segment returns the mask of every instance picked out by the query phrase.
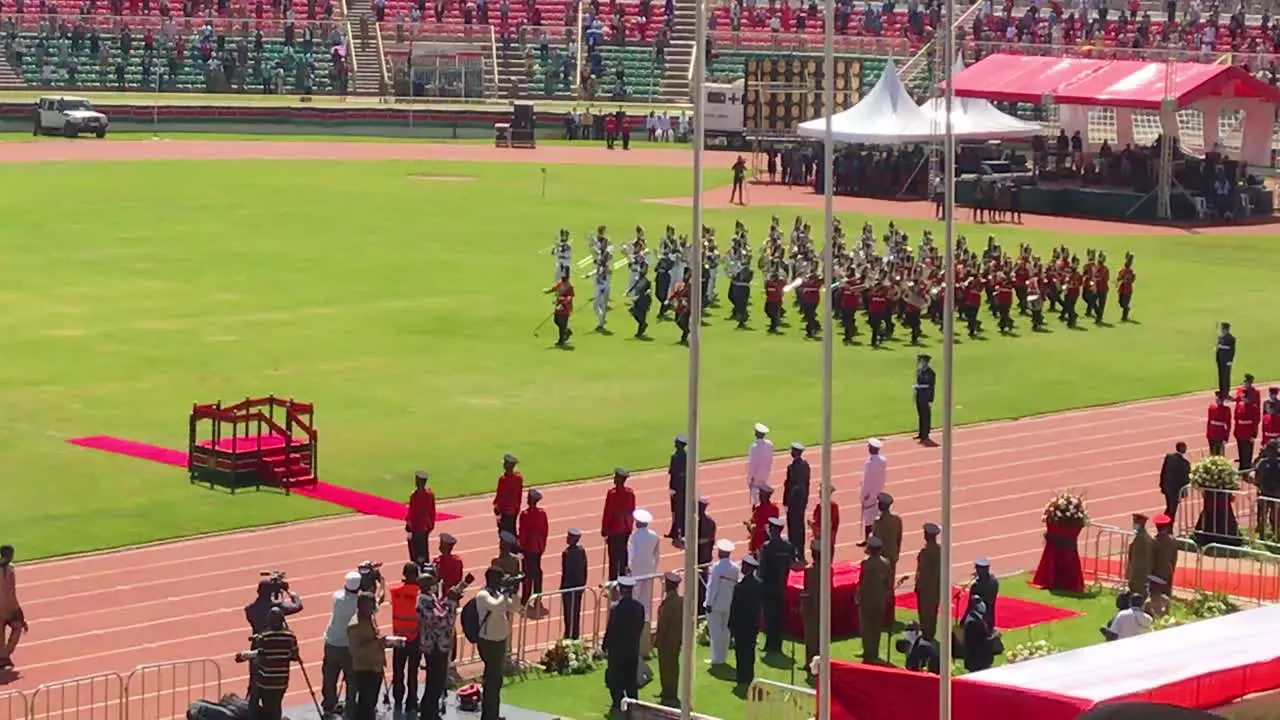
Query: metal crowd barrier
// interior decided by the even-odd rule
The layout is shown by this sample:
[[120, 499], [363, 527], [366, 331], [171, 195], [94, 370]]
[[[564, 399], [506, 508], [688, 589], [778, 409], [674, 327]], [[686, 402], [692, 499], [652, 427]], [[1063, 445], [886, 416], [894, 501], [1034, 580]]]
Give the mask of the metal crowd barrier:
[[1216, 544], [1210, 544], [1201, 548], [1194, 577], [1196, 587], [1206, 587], [1258, 605], [1280, 602], [1280, 557], [1261, 550]]
[[1112, 587], [1126, 586], [1128, 579], [1128, 548], [1134, 536], [1134, 531], [1107, 525], [1092, 523], [1086, 526], [1084, 544], [1085, 551], [1084, 566], [1085, 574], [1100, 583]]
[[1211, 512], [1205, 515], [1206, 505], [1224, 504], [1233, 510], [1238, 527], [1242, 530], [1251, 530], [1255, 528], [1255, 510], [1259, 504], [1255, 486], [1245, 483], [1240, 490], [1216, 490], [1196, 488], [1190, 486], [1184, 487], [1181, 493], [1175, 524], [1175, 534], [1181, 537], [1203, 538], [1212, 542], [1216, 540], [1231, 540], [1241, 537], [1230, 533], [1225, 525], [1225, 513]]
[[817, 698], [816, 691], [810, 688], [790, 685], [757, 678], [748, 686], [746, 720], [810, 720], [813, 716]]
[[518, 643], [518, 654], [523, 657], [541, 653], [550, 648], [567, 635], [565, 599], [576, 593], [579, 599], [578, 616], [578, 640], [588, 647], [594, 647], [600, 637], [593, 630], [588, 632], [588, 620], [593, 619], [599, 606], [600, 588], [585, 587], [561, 589], [532, 596], [525, 608], [525, 614], [520, 625]]
[[[679, 709], [628, 698], [624, 698], [622, 702], [622, 708], [628, 720], [674, 720], [681, 717], [681, 710]], [[691, 712], [690, 717], [694, 720], [720, 720], [712, 716]]]
[[222, 669], [215, 660], [204, 658], [138, 666], [125, 677], [126, 717], [138, 720], [153, 720], [161, 718], [184, 718], [187, 708], [195, 701], [203, 699], [217, 699], [222, 697]]
[[126, 716], [126, 694], [124, 677], [118, 673], [107, 672], [41, 685], [31, 693], [28, 709], [28, 720], [123, 720]]
[[30, 703], [26, 694], [17, 690], [0, 693], [0, 720], [28, 720], [30, 713]]

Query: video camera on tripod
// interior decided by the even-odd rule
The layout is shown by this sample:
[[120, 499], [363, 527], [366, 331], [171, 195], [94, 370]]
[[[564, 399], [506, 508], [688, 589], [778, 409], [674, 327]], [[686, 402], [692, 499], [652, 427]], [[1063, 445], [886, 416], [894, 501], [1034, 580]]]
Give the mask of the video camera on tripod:
[[259, 584], [264, 584], [269, 588], [271, 597], [289, 592], [289, 585], [285, 571], [275, 570], [262, 570], [260, 574], [262, 580]]
[[381, 572], [382, 563], [368, 560], [361, 563], [357, 569], [362, 578], [361, 590], [366, 592], [374, 590], [374, 588], [385, 583], [384, 578]]

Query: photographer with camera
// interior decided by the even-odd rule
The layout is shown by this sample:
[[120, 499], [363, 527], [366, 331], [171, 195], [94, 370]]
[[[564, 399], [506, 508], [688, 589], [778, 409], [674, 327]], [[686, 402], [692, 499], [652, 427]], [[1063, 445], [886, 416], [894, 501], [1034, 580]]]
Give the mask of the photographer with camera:
[[255, 720], [281, 720], [283, 699], [288, 690], [291, 663], [295, 661], [301, 662], [296, 635], [286, 626], [284, 611], [276, 606], [266, 611], [264, 628], [250, 637], [250, 651], [236, 654], [235, 662], [250, 662], [250, 689], [248, 698], [251, 718]]
[[484, 588], [479, 591], [475, 599], [477, 616], [476, 643], [484, 667], [482, 685], [483, 694], [481, 720], [499, 720], [500, 699], [506, 663], [508, 642], [511, 631], [511, 612], [520, 613], [522, 609], [515, 597], [522, 576], [505, 574], [499, 567], [491, 567], [486, 570]]
[[346, 629], [355, 686], [354, 713], [348, 715], [354, 720], [376, 720], [378, 696], [385, 673], [385, 648], [401, 649], [407, 645], [406, 638], [397, 636], [383, 636], [376, 623], [375, 616], [378, 606], [377, 598], [370, 592], [360, 592], [357, 597], [355, 620]]
[[357, 600], [363, 580], [361, 572], [353, 571], [345, 575], [343, 588], [333, 594], [330, 620], [323, 634], [324, 641], [322, 667], [321, 709], [324, 715], [333, 715], [339, 708], [337, 694], [339, 675], [345, 680], [346, 687], [344, 711], [348, 716], [354, 707], [356, 691], [356, 684], [353, 676], [352, 659], [347, 630], [357, 609]]
[[411, 714], [417, 710], [419, 670], [421, 656], [420, 645], [418, 641], [419, 629], [417, 606], [419, 595], [419, 567], [416, 563], [410, 562], [403, 565], [403, 581], [390, 589], [393, 635], [406, 638], [405, 646], [394, 648], [392, 662], [392, 695], [397, 713], [402, 709]]
[[447, 687], [449, 666], [455, 643], [455, 620], [460, 599], [475, 578], [469, 573], [460, 581], [445, 589], [439, 577], [437, 568], [427, 566], [419, 577], [419, 593], [416, 606], [421, 652], [426, 658], [426, 686], [420, 707], [420, 720], [440, 720], [442, 699]]
[[905, 638], [897, 640], [894, 645], [897, 651], [903, 654], [905, 658], [905, 668], [910, 671], [938, 674], [940, 670], [938, 649], [934, 642], [922, 632], [920, 623], [912, 621], [906, 625]]
[[373, 594], [378, 608], [385, 603], [387, 595], [387, 587], [384, 577], [381, 572], [382, 562], [366, 561], [360, 564], [357, 569], [361, 579], [359, 592]]
[[[278, 613], [282, 620], [302, 611], [303, 605], [300, 596], [291, 591], [284, 572], [277, 570], [263, 572], [257, 587], [257, 597], [244, 608], [245, 616], [253, 636], [273, 630], [273, 616]], [[252, 696], [257, 668], [257, 661], [249, 659], [249, 695]]]

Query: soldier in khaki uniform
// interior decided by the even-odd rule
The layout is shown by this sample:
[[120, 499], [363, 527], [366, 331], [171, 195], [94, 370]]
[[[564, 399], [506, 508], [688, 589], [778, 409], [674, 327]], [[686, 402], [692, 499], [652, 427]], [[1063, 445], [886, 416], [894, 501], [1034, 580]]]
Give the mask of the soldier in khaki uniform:
[[1166, 582], [1165, 594], [1169, 597], [1173, 595], [1174, 580], [1177, 558], [1178, 546], [1177, 541], [1172, 534], [1172, 520], [1168, 515], [1162, 514], [1155, 518], [1157, 534], [1154, 539], [1153, 568], [1152, 574], [1161, 578]]
[[800, 602], [803, 626], [805, 649], [804, 664], [807, 678], [812, 680], [813, 676], [810, 670], [812, 660], [819, 654], [820, 585], [820, 571], [819, 567], [821, 543], [815, 538], [810, 545], [812, 563], [804, 571], [804, 586], [800, 598]]
[[926, 523], [923, 528], [925, 544], [917, 554], [917, 559], [914, 589], [917, 603], [920, 630], [923, 637], [933, 641], [936, 636], [941, 583], [941, 548], [937, 541], [941, 529], [935, 523]]
[[867, 557], [861, 562], [861, 573], [856, 595], [859, 612], [860, 633], [863, 650], [862, 659], [864, 663], [877, 664], [881, 662], [879, 653], [881, 637], [884, 631], [884, 618], [892, 583], [891, 565], [883, 555], [884, 540], [874, 535], [866, 542]]
[[678, 697], [680, 652], [682, 644], [682, 599], [678, 591], [682, 576], [673, 571], [664, 574], [664, 596], [658, 609], [656, 629], [653, 644], [657, 651], [661, 692], [661, 703], [668, 706], [680, 706]]
[[880, 538], [883, 544], [883, 557], [890, 563], [890, 574], [891, 582], [896, 582], [897, 568], [902, 545], [903, 531], [902, 519], [891, 512], [893, 497], [887, 493], [879, 493], [877, 500], [880, 514], [873, 525], [872, 534]]
[[521, 571], [521, 561], [515, 554], [518, 550], [518, 542], [515, 535], [504, 530], [499, 534], [500, 539], [499, 554], [491, 562], [491, 566], [499, 569], [507, 577], [518, 575]]
[[1153, 572], [1155, 541], [1146, 530], [1147, 515], [1135, 513], [1132, 517], [1135, 535], [1128, 549], [1127, 569], [1128, 587], [1131, 594], [1146, 595], [1148, 579]]

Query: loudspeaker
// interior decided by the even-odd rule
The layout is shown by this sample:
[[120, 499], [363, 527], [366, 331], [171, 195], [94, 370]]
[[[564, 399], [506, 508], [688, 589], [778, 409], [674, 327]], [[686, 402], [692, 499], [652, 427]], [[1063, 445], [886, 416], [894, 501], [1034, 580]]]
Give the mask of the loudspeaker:
[[532, 103], [516, 103], [514, 106], [514, 114], [511, 126], [512, 130], [532, 130], [535, 126], [535, 122], [534, 107]]
[[[745, 61], [744, 106], [744, 124], [747, 132], [773, 132], [786, 134], [795, 133], [797, 124], [826, 115], [823, 105], [824, 67], [822, 59], [816, 56], [786, 56], [782, 57], [750, 58]], [[860, 97], [861, 62], [847, 58], [835, 58], [833, 63], [835, 75], [834, 93], [835, 113], [852, 107]]]

